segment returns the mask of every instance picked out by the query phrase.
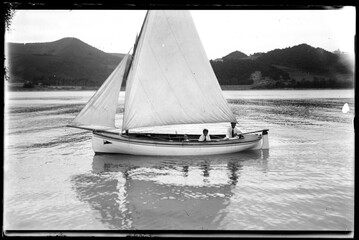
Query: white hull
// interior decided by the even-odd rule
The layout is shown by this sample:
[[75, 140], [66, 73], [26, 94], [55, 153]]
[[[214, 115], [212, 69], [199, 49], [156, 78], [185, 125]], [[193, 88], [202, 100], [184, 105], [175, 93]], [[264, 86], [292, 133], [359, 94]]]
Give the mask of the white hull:
[[95, 153], [112, 153], [151, 156], [178, 156], [223, 154], [239, 152], [246, 150], [262, 149], [262, 136], [254, 134], [246, 135], [244, 139], [215, 141], [207, 142], [179, 142], [161, 141], [149, 140], [130, 138], [116, 134], [110, 133], [99, 133], [93, 133], [92, 142], [92, 146]]

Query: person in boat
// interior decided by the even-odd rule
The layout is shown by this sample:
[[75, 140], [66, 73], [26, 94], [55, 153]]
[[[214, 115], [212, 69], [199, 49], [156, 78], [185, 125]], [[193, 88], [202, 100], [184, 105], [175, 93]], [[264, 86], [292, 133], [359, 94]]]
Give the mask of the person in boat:
[[189, 141], [189, 139], [187, 135], [185, 134], [184, 133], [183, 140], [184, 141]]
[[200, 142], [205, 141], [211, 141], [211, 139], [208, 133], [209, 132], [208, 129], [204, 129], [203, 132], [203, 134], [199, 137], [198, 141], [202, 141]]
[[227, 130], [226, 137], [223, 139], [228, 140], [230, 140], [244, 138], [244, 136], [240, 134], [242, 133], [236, 126], [236, 122], [231, 122], [231, 128], [230, 126]]

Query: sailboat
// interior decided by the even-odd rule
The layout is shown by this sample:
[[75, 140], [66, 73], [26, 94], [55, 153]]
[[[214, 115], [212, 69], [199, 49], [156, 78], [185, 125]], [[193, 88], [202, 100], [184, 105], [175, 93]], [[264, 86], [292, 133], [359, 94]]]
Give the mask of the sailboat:
[[[133, 130], [141, 128], [173, 125], [210, 123], [237, 122], [225, 98], [203, 47], [189, 11], [177, 10], [149, 10], [146, 14], [140, 33], [136, 39], [133, 51], [132, 58], [128, 53], [69, 126], [93, 131], [92, 146], [95, 153], [116, 153], [138, 155], [158, 155], [167, 156], [224, 154], [253, 149], [268, 149], [268, 129], [245, 133], [241, 139], [223, 140], [225, 135], [211, 135], [212, 140], [216, 137], [216, 141], [198, 142], [199, 134], [187, 134], [188, 141], [184, 139], [184, 134], [173, 134], [137, 132]], [[121, 84], [126, 80], [126, 87], [123, 119], [121, 128], [116, 131], [115, 118]]]

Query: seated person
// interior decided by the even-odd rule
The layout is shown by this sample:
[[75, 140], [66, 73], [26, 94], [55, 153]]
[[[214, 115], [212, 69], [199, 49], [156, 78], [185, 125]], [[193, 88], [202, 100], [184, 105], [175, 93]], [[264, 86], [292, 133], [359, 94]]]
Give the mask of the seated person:
[[203, 133], [198, 140], [198, 141], [202, 142], [200, 141], [211, 141], [211, 139], [208, 133], [208, 131], [209, 130], [205, 129], [204, 128]]
[[236, 126], [236, 122], [231, 122], [231, 127], [228, 128], [226, 134], [226, 138], [225, 136], [224, 140], [230, 140], [244, 138], [244, 136], [240, 134], [242, 133]]
[[187, 135], [185, 134], [184, 133], [183, 140], [184, 141], [189, 141], [189, 139]]

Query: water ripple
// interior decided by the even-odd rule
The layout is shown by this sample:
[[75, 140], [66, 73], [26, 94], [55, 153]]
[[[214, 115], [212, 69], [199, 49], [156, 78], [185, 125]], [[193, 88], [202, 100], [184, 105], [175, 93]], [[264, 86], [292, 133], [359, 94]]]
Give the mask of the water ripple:
[[[5, 112], [4, 217], [5, 229], [24, 230], [28, 229], [107, 230], [137, 229], [222, 230], [352, 230], [354, 226], [354, 165], [355, 161], [353, 120], [354, 114], [354, 98], [295, 98], [291, 95], [276, 97], [249, 96], [252, 92], [245, 92], [246, 98], [242, 98], [241, 92], [231, 92], [230, 107], [237, 119], [240, 130], [247, 131], [269, 128], [269, 150], [252, 151], [225, 155], [189, 157], [153, 157], [118, 155], [93, 155], [90, 139], [92, 134], [83, 130], [64, 128], [80, 110], [90, 95], [77, 93], [78, 97], [61, 92], [56, 103], [40, 99], [44, 104], [17, 100], [8, 104]], [[203, 125], [178, 127], [168, 126], [164, 131], [200, 132]], [[207, 124], [211, 132], [224, 133], [229, 123]], [[344, 103], [348, 103], [350, 111], [344, 114], [341, 110]], [[116, 120], [121, 121], [123, 105], [120, 105]], [[39, 97], [28, 92], [29, 98]], [[45, 93], [52, 99], [54, 93]]]

